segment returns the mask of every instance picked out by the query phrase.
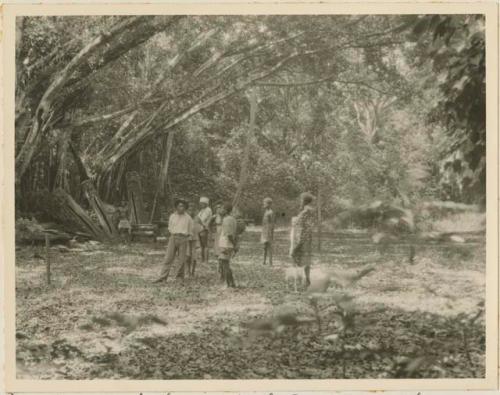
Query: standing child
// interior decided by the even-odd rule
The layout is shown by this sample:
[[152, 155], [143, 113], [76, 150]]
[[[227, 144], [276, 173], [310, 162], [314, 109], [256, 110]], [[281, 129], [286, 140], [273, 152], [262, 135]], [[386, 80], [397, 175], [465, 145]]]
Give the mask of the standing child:
[[238, 250], [237, 239], [237, 220], [231, 215], [232, 209], [232, 204], [227, 203], [223, 205], [221, 212], [223, 218], [222, 223], [221, 234], [219, 240], [219, 260], [222, 271], [222, 277], [226, 282], [227, 286], [234, 288], [235, 284], [231, 268], [230, 267], [230, 261], [233, 256]]
[[273, 211], [271, 207], [272, 205], [272, 199], [268, 197], [264, 199], [263, 204], [264, 212], [262, 222], [261, 241], [264, 247], [264, 255], [263, 264], [266, 265], [266, 258], [269, 257], [269, 263], [272, 267], [272, 248], [274, 233], [275, 220], [275, 216]]
[[209, 231], [209, 227], [210, 221], [212, 217], [212, 211], [209, 206], [209, 199], [206, 197], [200, 197], [200, 210], [197, 216], [202, 226], [202, 230], [200, 233], [200, 237], [201, 259], [203, 263], [208, 263], [208, 249]]

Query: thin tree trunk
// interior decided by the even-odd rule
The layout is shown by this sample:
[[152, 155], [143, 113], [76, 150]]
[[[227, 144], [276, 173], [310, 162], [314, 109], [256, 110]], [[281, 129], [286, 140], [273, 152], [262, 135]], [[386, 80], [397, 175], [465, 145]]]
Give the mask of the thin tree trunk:
[[321, 188], [321, 184], [318, 184], [317, 191], [317, 210], [318, 230], [317, 228], [318, 234], [317, 233], [318, 240], [318, 252], [321, 252], [322, 248], [322, 203]]
[[166, 137], [164, 147], [163, 155], [162, 166], [159, 177], [157, 188], [154, 199], [149, 223], [152, 223], [155, 214], [157, 203], [158, 197], [161, 196], [163, 197], [165, 195], [166, 185], [170, 160], [171, 152], [173, 144], [174, 135], [175, 131], [170, 131]]
[[110, 168], [117, 160], [135, 150], [149, 138], [153, 137], [158, 130], [166, 132], [175, 126], [201, 111], [212, 106], [221, 101], [244, 89], [252, 84], [273, 74], [279, 70], [292, 60], [299, 57], [300, 53], [294, 53], [289, 56], [279, 61], [273, 66], [269, 68], [251, 76], [247, 79], [235, 84], [233, 87], [218, 93], [182, 110], [178, 115], [161, 123], [155, 128], [151, 127], [152, 122], [161, 114], [165, 112], [168, 102], [163, 103], [161, 107], [156, 111], [144, 127], [140, 130], [133, 129], [122, 142], [105, 148], [106, 154], [96, 156], [95, 161], [99, 164], [102, 172]]
[[45, 234], [45, 246], [46, 270], [47, 284], [50, 285], [51, 283], [51, 272], [50, 253], [50, 239], [48, 234]]
[[63, 134], [60, 139], [58, 143], [57, 156], [58, 158], [56, 175], [54, 184], [55, 188], [60, 187], [66, 191], [68, 187], [67, 178], [67, 155], [69, 143], [69, 134]]
[[115, 180], [115, 193], [119, 192], [118, 193], [120, 199], [123, 200], [123, 176], [125, 172], [126, 168], [126, 160], [124, 160], [119, 164], [118, 169], [118, 173]]
[[239, 211], [239, 207], [244, 187], [247, 181], [248, 177], [250, 157], [250, 149], [252, 144], [253, 138], [255, 131], [255, 126], [257, 107], [257, 100], [256, 91], [254, 87], [250, 92], [249, 102], [250, 106], [250, 117], [248, 129], [246, 136], [241, 168], [238, 186], [233, 200], [233, 209], [236, 213]]
[[140, 177], [138, 173], [133, 171], [126, 174], [127, 182], [127, 188], [129, 200], [129, 205], [131, 212], [131, 222], [134, 224], [145, 224], [146, 218], [143, 201], [142, 190], [142, 186]]
[[89, 173], [82, 160], [74, 148], [72, 143], [69, 143], [69, 149], [77, 166], [79, 172], [80, 178], [80, 182], [83, 182], [90, 178], [90, 177]]

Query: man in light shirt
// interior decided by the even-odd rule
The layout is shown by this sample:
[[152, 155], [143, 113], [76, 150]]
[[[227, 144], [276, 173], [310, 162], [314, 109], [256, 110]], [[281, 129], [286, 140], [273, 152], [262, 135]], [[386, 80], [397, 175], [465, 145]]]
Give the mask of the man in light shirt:
[[167, 246], [166, 255], [160, 275], [154, 282], [156, 283], [166, 281], [169, 275], [172, 266], [176, 259], [177, 254], [179, 268], [185, 263], [190, 241], [194, 232], [194, 226], [192, 218], [186, 211], [188, 205], [186, 201], [182, 199], [176, 199], [174, 203], [176, 211], [170, 215], [168, 229], [170, 234]]
[[206, 197], [200, 197], [200, 210], [197, 216], [202, 226], [202, 230], [199, 234], [200, 245], [201, 251], [201, 259], [203, 263], [208, 263], [208, 250], [209, 230], [210, 222], [212, 218], [212, 211], [209, 205], [209, 199]]

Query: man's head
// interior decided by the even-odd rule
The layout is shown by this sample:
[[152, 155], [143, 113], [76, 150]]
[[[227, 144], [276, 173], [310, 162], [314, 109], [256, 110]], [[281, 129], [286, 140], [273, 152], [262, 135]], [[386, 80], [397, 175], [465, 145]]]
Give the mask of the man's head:
[[187, 210], [188, 206], [188, 204], [186, 200], [178, 198], [174, 202], [175, 208], [177, 213], [182, 214]]
[[227, 202], [223, 204], [221, 208], [221, 215], [227, 215], [231, 214], [233, 208], [231, 203], [229, 202]]
[[263, 200], [263, 204], [264, 208], [270, 208], [272, 205], [272, 199], [268, 197], [267, 197]]
[[207, 207], [209, 204], [209, 199], [206, 197], [201, 197], [199, 202], [202, 209]]
[[222, 210], [222, 206], [223, 206], [221, 202], [217, 202], [215, 206], [215, 212], [220, 215], [221, 215]]
[[312, 204], [314, 197], [311, 193], [307, 192], [306, 192], [301, 195], [301, 206], [304, 207], [304, 206]]

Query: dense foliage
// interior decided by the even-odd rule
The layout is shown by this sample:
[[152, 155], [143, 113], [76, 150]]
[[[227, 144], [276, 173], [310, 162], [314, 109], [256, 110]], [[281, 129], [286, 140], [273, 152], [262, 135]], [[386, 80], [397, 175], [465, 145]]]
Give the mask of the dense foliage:
[[[272, 196], [283, 215], [296, 210], [296, 197], [306, 189], [320, 196], [326, 217], [342, 208], [376, 199], [397, 200], [404, 205], [425, 198], [442, 198], [470, 202], [480, 201], [484, 196], [485, 162], [484, 19], [477, 16], [184, 16], [175, 17], [54, 17], [18, 18], [16, 109], [16, 167], [18, 208], [23, 214], [44, 211], [35, 195], [63, 187], [79, 204], [88, 205], [79, 183], [90, 176], [102, 200], [117, 205], [126, 195], [125, 174], [133, 169], [141, 174], [146, 204], [151, 208], [158, 185], [166, 145], [164, 136], [175, 131], [168, 175], [160, 197], [163, 210], [169, 210], [173, 195], [183, 195], [192, 200], [205, 193], [214, 199], [231, 199], [238, 187], [245, 150], [249, 150], [249, 170], [239, 203], [248, 216], [258, 218], [262, 197]], [[248, 90], [254, 87], [258, 101], [254, 127], [249, 127], [250, 110]]]

